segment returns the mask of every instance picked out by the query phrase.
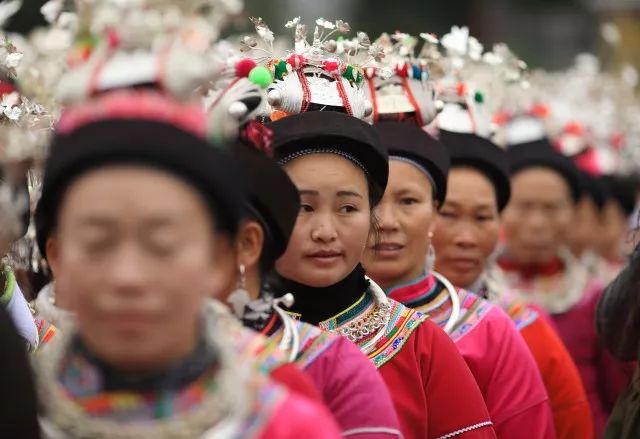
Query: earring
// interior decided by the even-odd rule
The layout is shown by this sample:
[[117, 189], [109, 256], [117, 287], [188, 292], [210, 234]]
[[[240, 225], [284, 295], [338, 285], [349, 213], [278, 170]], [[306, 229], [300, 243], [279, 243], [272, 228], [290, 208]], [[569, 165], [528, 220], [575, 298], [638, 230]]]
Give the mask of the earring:
[[233, 312], [238, 318], [242, 317], [244, 313], [245, 307], [250, 301], [250, 295], [246, 289], [246, 285], [245, 268], [244, 264], [240, 264], [238, 268], [239, 272], [239, 277], [236, 289], [231, 293], [227, 299], [227, 301], [231, 306]]
[[436, 260], [436, 253], [434, 247], [430, 243], [426, 259], [425, 268], [425, 273], [428, 274], [432, 272], [434, 268]]

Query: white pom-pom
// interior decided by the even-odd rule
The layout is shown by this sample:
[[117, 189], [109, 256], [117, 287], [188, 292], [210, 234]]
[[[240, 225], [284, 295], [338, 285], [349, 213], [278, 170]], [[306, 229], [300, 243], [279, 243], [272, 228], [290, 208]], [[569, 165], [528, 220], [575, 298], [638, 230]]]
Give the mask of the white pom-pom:
[[279, 107], [282, 103], [282, 93], [278, 90], [272, 89], [268, 91], [267, 97], [268, 104], [274, 107]]
[[228, 109], [229, 114], [237, 120], [242, 120], [240, 119], [244, 118], [248, 111], [249, 111], [247, 107], [244, 103], [237, 101], [232, 103], [231, 103]]

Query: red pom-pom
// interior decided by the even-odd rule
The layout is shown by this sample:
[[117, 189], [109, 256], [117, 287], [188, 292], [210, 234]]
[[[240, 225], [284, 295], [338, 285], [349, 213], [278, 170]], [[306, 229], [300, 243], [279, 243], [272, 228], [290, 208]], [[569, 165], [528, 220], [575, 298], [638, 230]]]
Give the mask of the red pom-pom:
[[457, 95], [461, 97], [466, 95], [467, 91], [467, 88], [465, 84], [463, 83], [458, 83], [456, 87], [456, 89]]
[[584, 135], [584, 127], [578, 122], [573, 121], [566, 124], [564, 130], [565, 133], [574, 135], [576, 136], [580, 136]]
[[397, 76], [404, 78], [408, 77], [409, 69], [409, 63], [403, 63], [396, 65], [395, 69]]
[[543, 119], [549, 116], [550, 115], [550, 111], [549, 109], [546, 105], [542, 104], [536, 104], [531, 108], [530, 113], [531, 115], [539, 118]]
[[331, 60], [327, 60], [323, 62], [323, 66], [326, 71], [330, 73], [338, 73], [339, 68], [339, 64], [338, 61]]
[[236, 76], [240, 78], [244, 77], [248, 77], [251, 70], [257, 66], [256, 62], [251, 59], [246, 58], [237, 62], [235, 66], [235, 72]]
[[306, 62], [306, 58], [303, 55], [299, 54], [291, 54], [286, 60], [286, 61], [292, 68], [297, 69], [298, 69], [304, 66]]
[[112, 28], [108, 28], [106, 32], [106, 38], [108, 45], [109, 48], [113, 50], [118, 48], [120, 45], [120, 38], [116, 30]]

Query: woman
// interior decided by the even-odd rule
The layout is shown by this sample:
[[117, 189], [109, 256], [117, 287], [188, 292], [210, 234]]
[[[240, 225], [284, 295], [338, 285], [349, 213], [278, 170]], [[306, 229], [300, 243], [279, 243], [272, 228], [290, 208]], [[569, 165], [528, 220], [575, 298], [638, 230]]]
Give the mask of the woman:
[[349, 115], [336, 112], [315, 111], [284, 117], [271, 125], [274, 131], [274, 155], [296, 186], [301, 198], [301, 209], [286, 252], [276, 263], [280, 294], [294, 293], [296, 300], [290, 311], [299, 319], [344, 336], [356, 343], [378, 368], [390, 391], [406, 438], [460, 437], [464, 438], [495, 437], [480, 393], [466, 365], [447, 336], [423, 315], [387, 298], [381, 288], [367, 278], [360, 264], [369, 236], [375, 232], [372, 210], [382, 197], [388, 174], [387, 152], [379, 142], [374, 129], [366, 123]]
[[614, 175], [606, 175], [601, 178], [600, 182], [607, 196], [601, 214], [601, 228], [597, 236], [597, 251], [601, 258], [599, 267], [597, 267], [597, 276], [606, 284], [613, 280], [621, 270], [631, 249], [629, 237], [629, 218], [636, 219], [632, 217], [636, 207], [638, 192], [638, 180], [632, 176]]
[[580, 197], [580, 181], [576, 168], [570, 160], [556, 152], [547, 140], [539, 140], [510, 147], [507, 153], [512, 172], [511, 177], [512, 198], [504, 212], [502, 221], [505, 237], [505, 244], [499, 255], [493, 276], [505, 279], [507, 287], [517, 291], [521, 299], [540, 306], [551, 315], [561, 337], [576, 363], [588, 396], [594, 420], [595, 436], [600, 437], [609, 413], [620, 391], [626, 386], [627, 378], [622, 366], [616, 363], [598, 343], [594, 324], [596, 304], [602, 292], [602, 286], [571, 254], [565, 246], [567, 231], [571, 227], [574, 204]]
[[197, 107], [177, 103], [151, 89], [113, 91], [66, 110], [59, 123], [45, 170], [42, 196], [35, 214], [40, 246], [44, 247], [56, 279], [56, 289], [72, 303], [77, 324], [60, 333], [58, 342], [47, 346], [37, 358], [38, 382], [44, 405], [42, 427], [47, 437], [199, 437], [216, 434], [225, 437], [339, 437], [336, 426], [322, 408], [269, 382], [258, 371], [251, 356], [234, 346], [254, 343], [253, 337], [224, 326], [214, 303], [207, 301], [223, 273], [216, 269], [215, 252], [219, 233], [235, 234], [241, 215], [243, 201], [242, 178], [230, 158], [204, 141], [205, 117]]
[[272, 292], [265, 290], [265, 275], [271, 271], [277, 258], [285, 251], [298, 214], [300, 202], [297, 189], [277, 163], [255, 148], [245, 145], [237, 145], [233, 150], [249, 176], [249, 215], [242, 223], [236, 239], [219, 248], [230, 266], [229, 270], [239, 273], [225, 288], [221, 300], [229, 302], [246, 325], [269, 337], [270, 342], [267, 351], [279, 357], [273, 366], [290, 363], [297, 365], [310, 377], [321, 394], [322, 398], [341, 428], [343, 436], [362, 438], [384, 438], [401, 437], [399, 423], [388, 391], [375, 367], [354, 344], [342, 337], [323, 331], [312, 325], [293, 319], [280, 308], [289, 302], [285, 299], [274, 299]]
[[488, 261], [495, 249], [498, 239], [500, 223], [500, 213], [508, 202], [510, 195], [509, 171], [505, 152], [489, 141], [475, 134], [450, 132], [441, 130], [439, 137], [451, 154], [451, 168], [449, 172], [446, 200], [438, 212], [433, 243], [437, 256], [435, 269], [458, 287], [464, 287], [488, 299], [508, 313], [523, 337], [535, 359], [543, 379], [552, 407], [557, 437], [567, 439], [593, 437], [592, 424], [583, 420], [591, 417], [586, 395], [577, 369], [566, 348], [554, 330], [539, 311], [515, 299], [512, 293], [488, 279], [485, 273]]
[[[637, 289], [639, 284], [640, 264], [640, 246], [636, 246], [628, 264], [624, 269], [605, 290], [597, 308], [597, 328], [600, 339], [610, 352], [618, 359], [624, 361], [638, 361], [640, 349], [640, 318], [638, 312], [640, 308], [638, 301]], [[606, 429], [603, 437], [607, 439], [629, 439], [638, 437], [640, 433], [640, 377], [637, 367], [634, 376], [628, 387], [618, 400], [608, 421]]]
[[555, 437], [547, 396], [532, 356], [508, 316], [487, 301], [466, 291], [454, 289], [447, 279], [432, 272], [427, 256], [434, 230], [437, 206], [445, 199], [449, 157], [444, 145], [432, 138], [413, 123], [399, 122], [382, 122], [374, 125], [384, 146], [390, 151], [389, 180], [384, 196], [375, 211], [379, 222], [380, 234], [378, 241], [372, 241], [365, 252], [365, 267], [372, 278], [384, 288], [388, 296], [424, 313], [435, 323], [448, 333], [467, 363], [480, 387], [499, 438], [512, 438], [521, 437], [523, 429], [528, 432], [528, 437], [547, 438]]

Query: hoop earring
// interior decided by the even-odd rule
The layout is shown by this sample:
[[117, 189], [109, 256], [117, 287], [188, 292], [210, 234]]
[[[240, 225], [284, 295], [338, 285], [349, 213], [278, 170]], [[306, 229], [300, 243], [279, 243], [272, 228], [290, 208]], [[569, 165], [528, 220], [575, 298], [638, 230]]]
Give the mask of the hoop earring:
[[436, 255], [435, 248], [430, 243], [426, 259], [425, 268], [425, 273], [428, 274], [432, 273], [435, 265], [436, 259]]
[[240, 318], [243, 316], [246, 305], [250, 302], [251, 298], [246, 288], [246, 277], [245, 272], [246, 270], [244, 264], [240, 264], [238, 268], [240, 276], [239, 277], [236, 289], [231, 293], [227, 299], [227, 303], [231, 305], [232, 310], [236, 317]]

